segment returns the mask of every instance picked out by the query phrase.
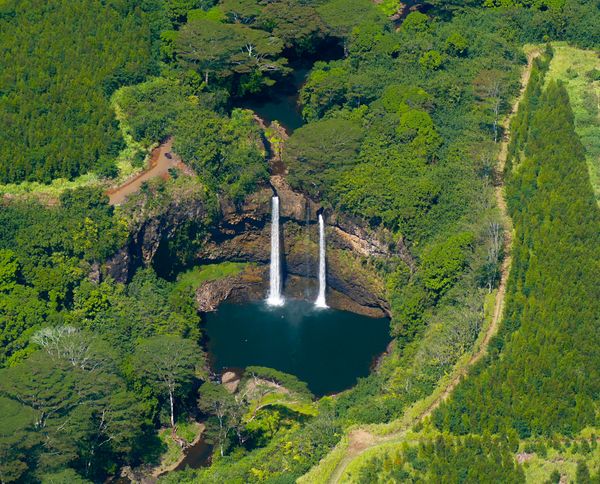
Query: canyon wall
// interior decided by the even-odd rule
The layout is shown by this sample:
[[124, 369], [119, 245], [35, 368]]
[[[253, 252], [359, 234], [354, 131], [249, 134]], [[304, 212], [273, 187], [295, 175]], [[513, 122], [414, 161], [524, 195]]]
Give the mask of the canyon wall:
[[250, 273], [207, 284], [200, 288], [196, 298], [201, 311], [214, 310], [220, 301], [228, 297], [238, 299], [263, 297], [267, 289], [270, 242], [271, 198], [275, 192], [280, 198], [280, 209], [285, 293], [292, 296], [305, 297], [314, 292], [312, 278], [317, 277], [318, 259], [318, 213], [322, 212], [326, 222], [328, 301], [332, 306], [374, 316], [389, 315], [389, 306], [385, 298], [385, 287], [370, 261], [377, 258], [400, 257], [411, 267], [414, 262], [402, 241], [394, 241], [391, 232], [381, 229], [375, 232], [359, 220], [323, 208], [303, 195], [292, 190], [282, 176], [272, 176], [271, 184], [256, 191], [239, 204], [223, 199], [218, 200], [217, 215], [208, 216], [210, 211], [203, 198], [192, 191], [170, 198], [167, 203], [148, 213], [142, 203], [130, 209], [131, 230], [128, 244], [103, 265], [103, 274], [123, 282], [130, 278], [137, 267], [151, 264], [160, 248], [186, 224], [198, 224], [206, 227], [206, 235], [195, 257], [198, 264], [225, 261], [252, 262], [255, 266]]

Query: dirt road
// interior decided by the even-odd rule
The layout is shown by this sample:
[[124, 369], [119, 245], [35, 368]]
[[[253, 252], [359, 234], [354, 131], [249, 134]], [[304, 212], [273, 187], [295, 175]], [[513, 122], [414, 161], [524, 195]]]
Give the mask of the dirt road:
[[184, 171], [188, 170], [182, 162], [180, 158], [171, 151], [173, 139], [169, 138], [163, 143], [152, 151], [150, 161], [150, 167], [119, 186], [108, 190], [109, 202], [112, 205], [120, 205], [132, 194], [137, 192], [140, 188], [143, 182], [147, 181], [156, 177], [168, 178], [168, 169], [173, 168], [183, 169]]

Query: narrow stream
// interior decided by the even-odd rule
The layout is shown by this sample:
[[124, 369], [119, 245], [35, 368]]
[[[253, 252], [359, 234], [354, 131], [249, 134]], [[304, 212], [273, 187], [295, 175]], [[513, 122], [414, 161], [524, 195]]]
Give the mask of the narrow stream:
[[195, 469], [208, 466], [210, 462], [213, 446], [205, 441], [203, 437], [201, 437], [198, 442], [187, 449], [184, 458], [177, 466], [174, 470], [175, 471], [185, 470], [187, 468]]

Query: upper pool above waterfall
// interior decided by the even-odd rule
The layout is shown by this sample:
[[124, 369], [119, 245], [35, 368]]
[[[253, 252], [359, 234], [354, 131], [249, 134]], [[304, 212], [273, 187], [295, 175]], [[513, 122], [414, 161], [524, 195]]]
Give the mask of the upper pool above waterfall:
[[298, 103], [299, 91], [307, 77], [309, 71], [309, 67], [301, 67], [296, 69], [293, 73], [274, 87], [263, 94], [254, 95], [243, 99], [238, 103], [238, 107], [249, 109], [253, 111], [268, 124], [276, 120], [290, 133], [304, 124], [304, 120], [301, 114], [301, 109]]
[[318, 61], [329, 61], [343, 58], [344, 53], [339, 39], [331, 38], [321, 44], [314, 55], [305, 55], [301, 58], [291, 55], [289, 65], [293, 72], [286, 77], [277, 81], [275, 85], [259, 93], [251, 94], [237, 101], [234, 106], [253, 110], [267, 125], [276, 120], [290, 133], [304, 124], [299, 103], [299, 93], [314, 63]]

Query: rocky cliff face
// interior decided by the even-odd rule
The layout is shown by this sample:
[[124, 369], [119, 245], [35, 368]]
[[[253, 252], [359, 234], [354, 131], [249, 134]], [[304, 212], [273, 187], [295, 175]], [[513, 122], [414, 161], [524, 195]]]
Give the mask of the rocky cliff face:
[[153, 189], [134, 197], [122, 206], [124, 222], [128, 223], [130, 234], [127, 245], [119, 250], [116, 254], [104, 263], [102, 270], [104, 277], [108, 276], [120, 282], [126, 282], [131, 278], [137, 267], [151, 264], [162, 243], [171, 238], [184, 226], [189, 223], [201, 225], [206, 223], [209, 211], [203, 195], [203, 191], [193, 179], [188, 178], [175, 188], [168, 191]]
[[224, 278], [205, 282], [196, 290], [196, 301], [199, 312], [209, 312], [216, 311], [220, 303], [227, 299], [234, 301], [255, 300], [263, 297], [265, 288], [265, 272], [264, 267], [256, 266], [249, 266], [241, 273], [234, 276], [228, 276]]
[[[275, 192], [279, 196], [284, 269], [287, 276], [284, 291], [289, 294], [298, 292], [293, 277], [316, 278], [318, 261], [318, 229], [316, 223], [319, 211], [326, 219], [328, 297], [337, 306], [374, 316], [389, 312], [384, 285], [369, 262], [371, 258], [399, 256], [412, 266], [412, 259], [401, 241], [394, 241], [391, 233], [385, 230], [373, 231], [358, 220], [326, 210], [303, 195], [292, 190], [282, 176], [272, 176], [270, 186], [266, 186], [252, 194], [240, 206], [223, 199], [219, 201], [219, 216], [217, 221], [207, 224], [208, 234], [196, 256], [199, 263], [228, 261], [254, 262], [260, 266], [251, 278], [237, 277], [204, 285], [197, 296], [201, 311], [211, 311], [224, 299], [230, 297], [237, 299], [263, 297], [266, 290], [264, 282], [268, 280], [268, 265], [270, 258], [270, 238], [271, 198]], [[188, 223], [205, 224], [207, 217], [207, 208], [201, 197], [193, 193], [188, 193], [173, 199], [155, 212], [142, 216], [143, 204], [133, 207], [130, 243], [105, 264], [103, 272], [120, 281], [128, 280], [136, 266], [150, 264], [162, 243], [173, 237], [179, 228]]]

